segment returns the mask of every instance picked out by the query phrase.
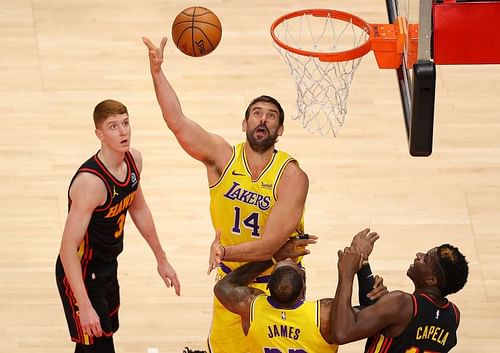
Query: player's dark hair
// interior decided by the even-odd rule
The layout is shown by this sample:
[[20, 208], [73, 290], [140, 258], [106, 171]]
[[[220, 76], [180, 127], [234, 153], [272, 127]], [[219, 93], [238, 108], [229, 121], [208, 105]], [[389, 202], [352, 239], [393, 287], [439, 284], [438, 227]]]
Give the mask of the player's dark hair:
[[251, 101], [247, 108], [245, 112], [245, 119], [249, 119], [251, 109], [253, 105], [259, 102], [263, 102], [270, 103], [274, 105], [275, 105], [278, 110], [279, 114], [279, 120], [280, 126], [282, 126], [284, 122], [285, 114], [284, 116], [284, 111], [282, 107], [278, 101], [274, 98], [270, 96], [264, 95], [261, 96], [256, 98]]
[[303, 290], [304, 285], [303, 276], [294, 268], [290, 266], [284, 266], [276, 269], [271, 275], [268, 285], [271, 297], [280, 304], [284, 306], [291, 306], [296, 303]]
[[100, 127], [103, 121], [107, 118], [112, 115], [128, 114], [128, 111], [125, 105], [118, 101], [110, 99], [107, 99], [97, 104], [94, 110], [93, 117], [94, 123], [96, 128]]
[[443, 296], [447, 296], [449, 294], [455, 293], [462, 289], [467, 281], [469, 270], [467, 261], [464, 255], [460, 252], [458, 248], [448, 244], [443, 244], [437, 248], [437, 252], [439, 259], [439, 263], [445, 275], [445, 284], [440, 286], [442, 291]]

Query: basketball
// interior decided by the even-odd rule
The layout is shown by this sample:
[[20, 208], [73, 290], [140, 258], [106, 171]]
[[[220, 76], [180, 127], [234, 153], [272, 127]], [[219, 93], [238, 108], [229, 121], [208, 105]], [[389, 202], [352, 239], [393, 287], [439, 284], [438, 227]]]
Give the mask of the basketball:
[[173, 23], [172, 28], [172, 38], [176, 46], [185, 54], [194, 57], [198, 57], [206, 55], [213, 51], [218, 45], [221, 39], [222, 33], [222, 29], [221, 24], [217, 16], [210, 10], [203, 7], [197, 6], [187, 8], [178, 14]]

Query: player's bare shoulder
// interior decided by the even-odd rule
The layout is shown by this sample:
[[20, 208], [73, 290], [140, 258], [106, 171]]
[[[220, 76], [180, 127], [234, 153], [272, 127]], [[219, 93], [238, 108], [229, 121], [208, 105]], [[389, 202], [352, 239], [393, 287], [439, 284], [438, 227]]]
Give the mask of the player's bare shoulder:
[[106, 186], [103, 181], [97, 175], [87, 172], [80, 172], [75, 178], [71, 186], [69, 191], [69, 195], [73, 203], [77, 203], [82, 202], [96, 206], [103, 204], [106, 200], [107, 196], [107, 190]]
[[288, 189], [289, 188], [296, 188], [299, 190], [303, 190], [307, 192], [309, 185], [309, 180], [307, 175], [300, 167], [297, 161], [294, 160], [287, 164], [282, 174], [278, 188], [284, 187]]
[[137, 167], [140, 173], [142, 170], [143, 161], [142, 159], [142, 155], [139, 150], [131, 148], [130, 151], [131, 154]]
[[214, 146], [216, 152], [213, 156], [212, 162], [217, 169], [222, 171], [226, 166], [230, 160], [232, 156], [233, 150], [232, 146], [222, 137], [213, 133], [211, 136]]
[[233, 154], [233, 147], [222, 137], [218, 135], [214, 134], [210, 134], [210, 139], [213, 146], [213, 153], [208, 154], [203, 162], [207, 168], [209, 183], [211, 184], [218, 180], [224, 170], [231, 159]]
[[294, 160], [290, 162], [285, 169], [284, 173], [295, 173], [301, 177], [306, 179], [308, 182], [308, 177], [304, 170], [301, 168], [298, 162], [299, 161]]

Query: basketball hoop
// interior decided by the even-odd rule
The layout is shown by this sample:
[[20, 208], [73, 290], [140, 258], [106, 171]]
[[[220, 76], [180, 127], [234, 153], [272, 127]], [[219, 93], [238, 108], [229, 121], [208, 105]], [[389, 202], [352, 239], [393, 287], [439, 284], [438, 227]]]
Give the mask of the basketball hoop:
[[275, 47], [288, 64], [296, 85], [297, 95], [297, 114], [292, 118], [300, 121], [305, 129], [312, 133], [318, 133], [324, 136], [336, 136], [339, 128], [343, 125], [347, 111], [347, 101], [351, 82], [363, 56], [373, 49], [380, 68], [397, 68], [401, 63], [401, 56], [404, 44], [404, 28], [399, 19], [397, 24], [388, 24], [378, 25], [370, 24], [356, 16], [342, 11], [323, 9], [307, 9], [286, 14], [275, 20], [271, 26], [271, 35], [274, 41]]

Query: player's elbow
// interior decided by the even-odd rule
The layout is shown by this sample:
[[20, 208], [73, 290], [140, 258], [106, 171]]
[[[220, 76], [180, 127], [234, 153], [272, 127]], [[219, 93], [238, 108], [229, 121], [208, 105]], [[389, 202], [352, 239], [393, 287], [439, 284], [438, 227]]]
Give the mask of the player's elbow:
[[330, 341], [340, 345], [350, 342], [348, 335], [344, 332], [341, 331], [334, 328], [333, 327], [330, 333]]
[[164, 114], [163, 116], [167, 126], [169, 130], [171, 130], [176, 136], [181, 130], [181, 121], [179, 118], [171, 116], [174, 114]]
[[226, 282], [222, 279], [223, 280], [219, 280], [214, 287], [214, 294], [218, 300], [222, 303], [225, 301], [227, 289], [225, 283]]
[[337, 325], [336, 323], [332, 323], [331, 327], [330, 328], [330, 341], [339, 344], [345, 344], [352, 341], [352, 337], [350, 336], [349, 331], [345, 326], [346, 325]]

